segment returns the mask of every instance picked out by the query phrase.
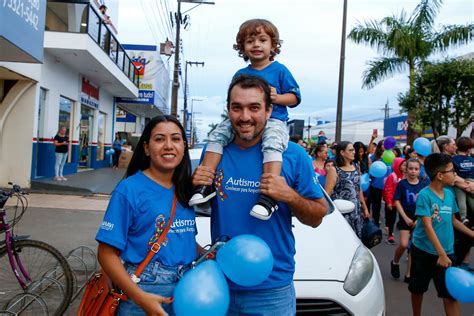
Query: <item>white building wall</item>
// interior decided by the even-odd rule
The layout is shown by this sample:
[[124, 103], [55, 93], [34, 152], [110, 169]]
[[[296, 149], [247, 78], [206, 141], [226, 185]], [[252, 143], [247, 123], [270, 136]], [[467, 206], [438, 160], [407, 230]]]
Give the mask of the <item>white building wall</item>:
[[24, 80], [19, 80], [0, 104], [0, 187], [7, 187], [9, 182], [16, 183], [25, 188], [30, 187], [30, 182], [32, 155], [32, 147], [31, 145], [34, 126], [33, 121], [34, 120], [35, 102], [38, 97], [38, 93], [39, 89], [34, 81]]
[[59, 109], [60, 103], [60, 95], [74, 101], [73, 112], [73, 129], [70, 136], [70, 140], [78, 140], [78, 130], [77, 130], [80, 117], [80, 108], [78, 103], [80, 84], [80, 78], [78, 73], [72, 70], [62, 63], [58, 61], [55, 57], [45, 52], [44, 57], [44, 61], [40, 84], [41, 87], [47, 90], [46, 94], [45, 115], [44, 130], [40, 132], [40, 137], [49, 138], [53, 138], [56, 134], [58, 130]]

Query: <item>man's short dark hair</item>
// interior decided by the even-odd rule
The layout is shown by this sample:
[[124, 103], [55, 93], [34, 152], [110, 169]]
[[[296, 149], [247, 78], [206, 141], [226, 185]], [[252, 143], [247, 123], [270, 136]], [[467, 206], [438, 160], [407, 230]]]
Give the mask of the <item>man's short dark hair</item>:
[[426, 157], [424, 164], [425, 169], [431, 181], [435, 179], [438, 172], [446, 171], [447, 165], [452, 162], [452, 160], [450, 156], [446, 154], [442, 153], [433, 153]]
[[458, 138], [457, 142], [456, 142], [458, 150], [462, 152], [466, 152], [470, 151], [473, 148], [474, 144], [474, 140], [469, 137], [461, 136], [463, 137]]
[[232, 89], [236, 86], [238, 86], [244, 89], [248, 89], [255, 88], [260, 89], [264, 94], [265, 107], [267, 111], [272, 105], [270, 93], [271, 92], [270, 87], [267, 81], [266, 81], [260, 77], [248, 75], [242, 75], [233, 79], [228, 89], [227, 96], [227, 107], [229, 110], [230, 102], [230, 98]]
[[293, 134], [295, 135], [290, 136], [290, 141], [296, 143], [298, 143], [301, 139], [302, 141], [302, 136], [297, 134]]

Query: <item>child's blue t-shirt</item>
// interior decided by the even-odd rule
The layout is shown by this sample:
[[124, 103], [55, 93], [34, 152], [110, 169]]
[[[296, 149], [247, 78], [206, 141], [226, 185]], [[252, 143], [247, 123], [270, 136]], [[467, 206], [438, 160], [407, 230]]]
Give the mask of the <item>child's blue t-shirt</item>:
[[[96, 236], [96, 240], [114, 247], [120, 250], [120, 255], [123, 261], [134, 264], [142, 262], [152, 245], [157, 239], [166, 226], [170, 216], [174, 191], [174, 186], [167, 189], [155, 182], [140, 171], [134, 175], [122, 180], [114, 190], [102, 223]], [[197, 234], [194, 209], [183, 207], [177, 202], [174, 218], [164, 242], [159, 252], [153, 257], [152, 262], [157, 261], [168, 266], [173, 266], [191, 263], [197, 256], [195, 235]]]
[[[444, 200], [437, 196], [428, 186], [420, 191], [416, 205], [416, 210], [415, 215], [420, 217], [423, 216], [429, 216], [432, 220], [432, 225], [436, 235], [447, 255], [454, 253], [454, 230], [452, 220], [453, 215], [458, 212], [458, 207], [456, 203], [454, 194], [446, 188], [443, 189], [444, 195]], [[424, 251], [437, 256], [438, 254], [426, 233], [421, 219], [417, 221], [417, 223], [413, 235], [413, 244], [420, 249]]]
[[402, 179], [397, 185], [394, 197], [394, 200], [398, 200], [401, 204], [405, 212], [409, 217], [413, 219], [415, 215], [416, 205], [417, 200], [419, 192], [425, 187], [426, 187], [427, 183], [423, 181], [419, 180], [417, 184], [413, 184], [409, 183], [407, 179]]
[[456, 155], [452, 157], [452, 162], [457, 175], [464, 179], [471, 178], [469, 179], [474, 179], [474, 158], [469, 155]]
[[[234, 237], [243, 234], [251, 234], [262, 238], [269, 246], [274, 258], [274, 267], [268, 279], [261, 284], [253, 287], [242, 287], [230, 282], [230, 288], [235, 289], [271, 289], [285, 286], [292, 283], [295, 265], [294, 257], [295, 253], [295, 241], [292, 229], [292, 212], [287, 204], [278, 202], [278, 208], [267, 222], [250, 216], [250, 211], [260, 196], [260, 182], [263, 158], [261, 148], [261, 143], [246, 149], [242, 149], [233, 142], [225, 147], [221, 161], [217, 169], [216, 178], [217, 198], [212, 200], [211, 232], [213, 241], [222, 236]], [[323, 192], [318, 182], [310, 159], [302, 147], [289, 141], [288, 148], [283, 154], [282, 175], [285, 179], [287, 184], [305, 198], [318, 199], [323, 197]]]
[[[268, 84], [275, 88], [278, 94], [293, 93], [297, 99], [297, 103], [291, 107], [297, 106], [301, 101], [301, 96], [299, 86], [289, 70], [282, 64], [276, 61], [274, 61], [263, 69], [259, 70], [255, 69], [250, 65], [237, 71], [233, 78], [235, 78], [241, 75], [252, 75], [261, 77], [268, 82]], [[279, 104], [273, 104], [273, 109], [271, 117], [284, 122], [288, 121], [288, 113], [287, 106], [277, 105]]]

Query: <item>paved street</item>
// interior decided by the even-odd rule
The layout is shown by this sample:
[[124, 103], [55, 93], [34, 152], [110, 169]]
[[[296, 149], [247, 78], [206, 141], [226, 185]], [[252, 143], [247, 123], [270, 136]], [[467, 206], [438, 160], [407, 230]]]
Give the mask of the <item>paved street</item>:
[[[17, 228], [17, 233], [21, 234], [28, 233], [32, 238], [42, 240], [52, 244], [64, 253], [68, 253], [71, 249], [81, 246], [86, 246], [96, 250], [96, 243], [94, 239], [95, 233], [102, 217], [108, 201], [107, 197], [59, 195], [31, 194], [29, 197], [30, 207]], [[390, 276], [389, 265], [395, 246], [384, 243], [373, 249], [379, 263], [384, 280], [385, 292], [387, 307], [387, 315], [409, 315], [411, 311], [407, 286], [402, 280], [393, 280]], [[432, 285], [430, 290], [425, 296], [423, 315], [443, 315], [443, 309], [441, 301], [437, 297]], [[474, 316], [474, 304], [463, 304], [462, 309], [462, 315], [469, 316]], [[73, 315], [78, 303], [76, 299], [67, 315]], [[402, 261], [401, 270], [403, 275], [405, 267]]]

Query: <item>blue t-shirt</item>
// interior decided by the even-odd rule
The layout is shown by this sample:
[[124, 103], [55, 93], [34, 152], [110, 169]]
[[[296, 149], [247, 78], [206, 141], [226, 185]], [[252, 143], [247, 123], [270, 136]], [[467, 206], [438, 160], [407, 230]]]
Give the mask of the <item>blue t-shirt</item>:
[[125, 144], [125, 140], [121, 139], [119, 140], [115, 139], [113, 145], [113, 149], [116, 150], [120, 150], [118, 151], [123, 150], [121, 149], [123, 148], [120, 146]]
[[[452, 220], [453, 215], [458, 212], [458, 207], [456, 203], [454, 194], [446, 188], [443, 189], [444, 193], [444, 200], [437, 196], [428, 186], [420, 191], [416, 205], [415, 216], [429, 216], [432, 220], [432, 225], [437, 237], [446, 253], [447, 254], [454, 254], [454, 230]], [[434, 255], [438, 255], [433, 245], [426, 234], [421, 218], [417, 223], [413, 235], [413, 244], [420, 249]]]
[[[217, 198], [213, 199], [212, 206], [211, 228], [212, 240], [216, 240], [220, 236], [234, 237], [242, 234], [250, 234], [260, 237], [267, 243], [271, 250], [274, 258], [274, 267], [268, 279], [261, 284], [254, 287], [243, 287], [230, 283], [231, 289], [269, 289], [282, 287], [292, 283], [295, 266], [295, 242], [292, 230], [292, 213], [287, 204], [278, 202], [279, 207], [267, 222], [253, 217], [249, 213], [260, 195], [259, 191], [263, 157], [260, 143], [248, 149], [242, 149], [233, 142], [225, 148], [221, 161], [217, 169], [216, 185], [218, 190]], [[283, 154], [282, 174], [288, 185], [297, 191], [301, 196], [311, 199], [318, 199], [323, 197], [323, 193], [319, 185], [310, 159], [302, 147], [289, 141], [288, 148]]]
[[[174, 187], [167, 189], [155, 182], [140, 171], [134, 175], [122, 180], [114, 190], [102, 223], [96, 236], [96, 240], [107, 244], [121, 250], [120, 256], [125, 262], [137, 264], [143, 261], [151, 246], [157, 239], [166, 226], [170, 216], [174, 191]], [[194, 210], [183, 207], [177, 202], [174, 218], [166, 238], [159, 252], [153, 257], [152, 262], [158, 261], [167, 266], [173, 266], [191, 263], [197, 256], [195, 236], [197, 233]]]
[[409, 183], [407, 179], [402, 179], [397, 185], [396, 190], [394, 196], [394, 200], [398, 200], [401, 204], [404, 210], [408, 217], [414, 220], [415, 216], [416, 204], [419, 192], [428, 184], [423, 181], [419, 180], [417, 184], [413, 184]]
[[421, 181], [427, 182], [429, 184], [431, 182], [428, 174], [427, 173], [425, 168], [423, 164], [420, 164], [421, 168], [420, 166], [420, 173], [419, 177]]
[[469, 155], [456, 155], [452, 157], [452, 162], [455, 170], [458, 176], [465, 179], [470, 178], [470, 179], [474, 179], [474, 158]]
[[[275, 88], [278, 94], [293, 93], [297, 98], [297, 103], [291, 107], [297, 106], [301, 101], [301, 96], [299, 87], [296, 81], [288, 69], [283, 65], [274, 60], [273, 62], [263, 69], [259, 70], [255, 69], [250, 65], [237, 71], [233, 78], [235, 78], [241, 75], [252, 75], [261, 77], [268, 82], [268, 84]], [[273, 109], [271, 117], [280, 120], [284, 122], [288, 121], [288, 113], [287, 106], [277, 105], [279, 104], [273, 104]]]

